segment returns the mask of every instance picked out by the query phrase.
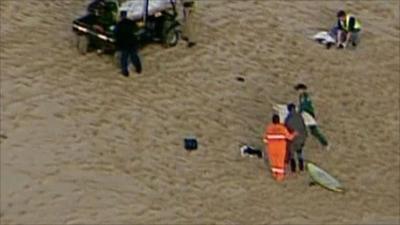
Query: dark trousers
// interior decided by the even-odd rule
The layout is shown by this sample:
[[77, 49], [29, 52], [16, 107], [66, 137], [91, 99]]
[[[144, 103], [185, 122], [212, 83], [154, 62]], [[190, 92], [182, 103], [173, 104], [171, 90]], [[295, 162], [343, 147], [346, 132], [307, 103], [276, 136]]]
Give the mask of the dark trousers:
[[[290, 164], [290, 167], [292, 172], [296, 172], [296, 159], [297, 157], [298, 164], [300, 171], [303, 171], [304, 169], [304, 162], [303, 151], [304, 143], [300, 145], [298, 145], [292, 142], [290, 142], [289, 145], [289, 149], [288, 153], [287, 158]], [[297, 146], [294, 148], [292, 147]]]
[[129, 72], [128, 68], [129, 64], [129, 60], [130, 58], [131, 62], [135, 67], [137, 73], [141, 73], [142, 69], [141, 61], [138, 54], [136, 49], [130, 49], [128, 50], [121, 50], [121, 59], [120, 57], [121, 63], [121, 69], [123, 73], [127, 73]]

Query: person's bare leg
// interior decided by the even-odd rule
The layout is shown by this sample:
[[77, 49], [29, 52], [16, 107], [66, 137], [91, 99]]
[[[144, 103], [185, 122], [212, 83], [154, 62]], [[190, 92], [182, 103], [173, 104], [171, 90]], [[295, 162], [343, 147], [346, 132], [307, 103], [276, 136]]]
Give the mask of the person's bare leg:
[[346, 35], [345, 41], [344, 41], [343, 46], [345, 49], [348, 44], [351, 38], [351, 32], [347, 32]]
[[337, 47], [341, 47], [340, 46], [342, 43], [342, 31], [340, 30], [338, 30], [337, 35], [337, 39], [336, 37], [337, 41], [337, 45], [336, 43]]

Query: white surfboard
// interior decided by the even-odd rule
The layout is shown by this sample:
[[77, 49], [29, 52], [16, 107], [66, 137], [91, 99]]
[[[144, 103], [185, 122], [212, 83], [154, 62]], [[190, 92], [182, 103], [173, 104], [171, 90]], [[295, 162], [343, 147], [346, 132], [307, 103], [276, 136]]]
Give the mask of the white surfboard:
[[313, 163], [309, 162], [306, 163], [306, 168], [311, 178], [314, 182], [327, 189], [332, 191], [339, 192], [343, 192], [344, 188], [340, 182], [332, 176], [322, 169], [317, 166]]

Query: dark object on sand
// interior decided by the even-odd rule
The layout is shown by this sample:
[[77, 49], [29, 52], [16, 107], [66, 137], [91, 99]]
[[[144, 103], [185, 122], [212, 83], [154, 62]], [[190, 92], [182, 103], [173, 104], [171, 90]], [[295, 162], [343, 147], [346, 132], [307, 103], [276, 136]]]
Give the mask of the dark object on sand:
[[186, 150], [188, 151], [192, 151], [197, 150], [198, 144], [196, 139], [194, 138], [185, 138], [184, 141], [184, 145]]
[[236, 77], [236, 80], [240, 82], [244, 82], [246, 80], [242, 77]]
[[332, 47], [333, 43], [327, 43], [326, 46], [327, 49], [330, 49]]
[[2, 134], [0, 134], [0, 138], [5, 139], [9, 138], [6, 136], [7, 135]]
[[243, 145], [240, 149], [241, 156], [243, 157], [247, 156], [251, 157], [255, 157], [262, 158], [262, 151], [251, 146], [247, 145]]
[[293, 89], [298, 90], [307, 90], [307, 86], [306, 85], [302, 83], [299, 83], [293, 87], [295, 88]]

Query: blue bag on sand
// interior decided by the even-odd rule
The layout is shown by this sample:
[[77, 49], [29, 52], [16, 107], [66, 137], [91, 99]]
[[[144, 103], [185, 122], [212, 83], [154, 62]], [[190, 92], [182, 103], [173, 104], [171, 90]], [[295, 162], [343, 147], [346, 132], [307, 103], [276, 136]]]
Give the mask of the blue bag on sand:
[[194, 138], [185, 138], [184, 141], [184, 145], [186, 150], [188, 151], [192, 151], [197, 149], [198, 145], [197, 140]]

